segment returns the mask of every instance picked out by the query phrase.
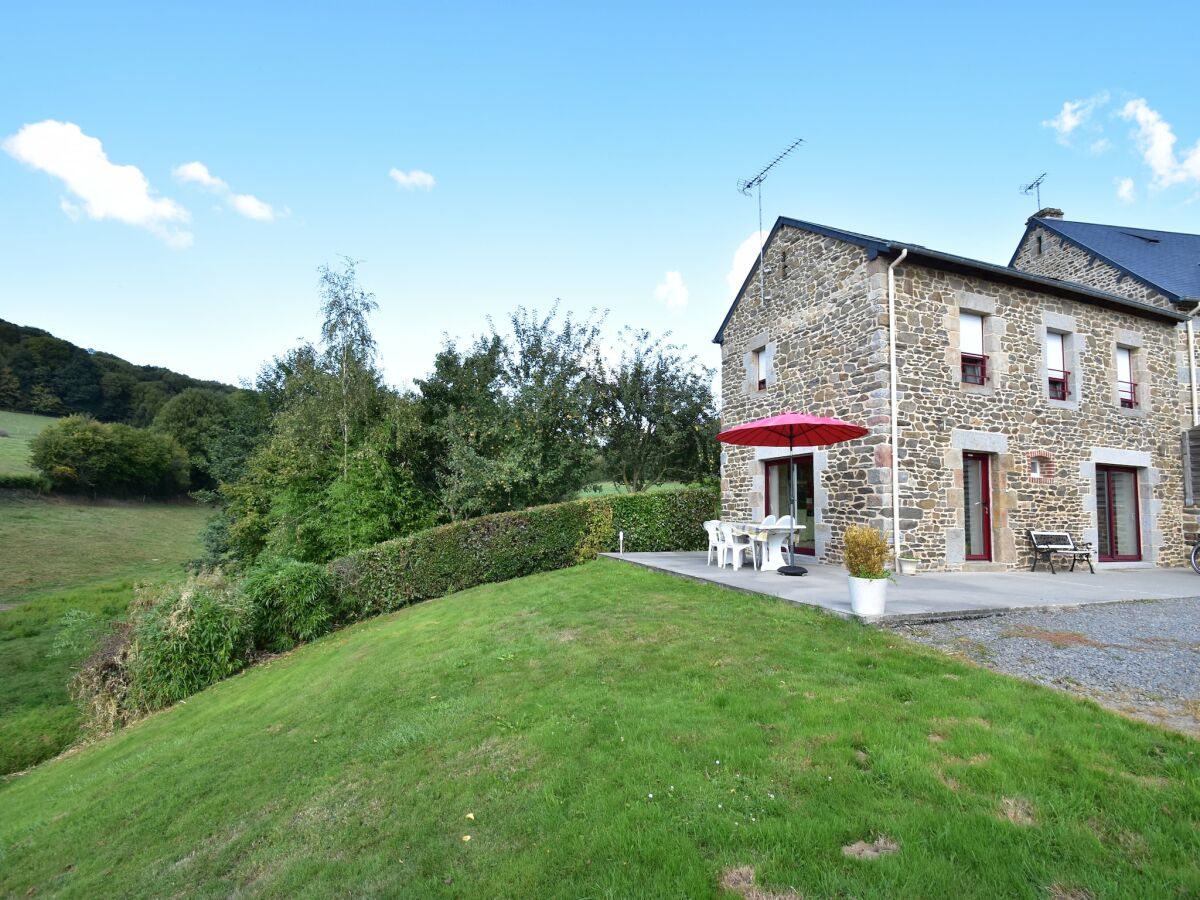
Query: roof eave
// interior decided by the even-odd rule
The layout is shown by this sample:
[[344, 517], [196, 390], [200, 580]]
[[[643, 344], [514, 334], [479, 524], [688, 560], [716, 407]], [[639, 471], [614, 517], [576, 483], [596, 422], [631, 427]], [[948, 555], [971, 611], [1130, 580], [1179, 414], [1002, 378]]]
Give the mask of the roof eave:
[[[1133, 279], [1151, 288], [1166, 297], [1174, 303], [1186, 303], [1186, 299], [1176, 292], [1167, 289], [1144, 276], [1128, 268], [1110, 257], [1051, 224], [1053, 220], [1041, 219], [1033, 219], [1027, 226], [1027, 233], [1034, 224], [1041, 224], [1054, 234], [1095, 258], [1116, 269], [1125, 276]], [[1018, 246], [1018, 253], [1025, 240], [1024, 235]], [[1016, 252], [1012, 260], [1015, 261]]]
[[909, 250], [909, 259], [928, 261], [934, 267], [966, 274], [981, 275], [990, 279], [1100, 306], [1176, 323], [1187, 321], [1188, 315], [1074, 283], [1021, 271], [1022, 270], [987, 263], [908, 244], [890, 243], [887, 252], [898, 255], [902, 250]]

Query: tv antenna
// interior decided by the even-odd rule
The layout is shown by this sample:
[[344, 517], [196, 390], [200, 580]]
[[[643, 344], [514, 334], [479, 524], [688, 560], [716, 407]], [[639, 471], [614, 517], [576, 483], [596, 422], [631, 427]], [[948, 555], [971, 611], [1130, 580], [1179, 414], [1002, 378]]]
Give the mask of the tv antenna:
[[1019, 190], [1026, 195], [1036, 195], [1038, 209], [1042, 209], [1040, 197], [1040, 187], [1048, 173], [1044, 172], [1030, 183], [1021, 185]]
[[762, 213], [761, 185], [773, 168], [778, 164], [797, 147], [804, 142], [802, 138], [797, 138], [751, 179], [738, 181], [737, 186], [739, 191], [746, 196], [750, 196], [752, 190], [757, 193], [758, 216], [758, 233], [760, 237], [759, 260], [760, 282], [760, 303], [765, 306], [765, 287], [764, 250], [765, 238], [762, 234], [763, 230]]

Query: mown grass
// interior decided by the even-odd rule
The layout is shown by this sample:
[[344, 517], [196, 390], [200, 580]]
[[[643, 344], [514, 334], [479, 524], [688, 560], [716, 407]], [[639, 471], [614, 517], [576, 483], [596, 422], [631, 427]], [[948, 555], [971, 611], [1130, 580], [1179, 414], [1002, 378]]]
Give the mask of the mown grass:
[[13, 474], [33, 474], [35, 471], [29, 462], [29, 443], [39, 431], [55, 419], [50, 417], [0, 410], [0, 430], [7, 433], [8, 437], [0, 437], [0, 475]]
[[[1058, 889], [1099, 896], [1173, 896], [1200, 890], [1200, 781], [1194, 740], [1116, 717], [1091, 704], [961, 663], [890, 635], [777, 602], [682, 581], [605, 560], [583, 567], [474, 589], [347, 629], [217, 686], [108, 739], [0, 786], [0, 894], [261, 896], [399, 895], [408, 896], [701, 897], [718, 895], [722, 872], [752, 865], [760, 889], [808, 896], [1043, 897]], [[899, 851], [875, 860], [847, 859], [842, 847], [881, 836], [895, 842]]]
[[199, 535], [212, 510], [187, 504], [91, 502], [69, 498], [0, 496], [0, 603], [19, 602], [40, 594], [102, 580], [148, 578], [200, 554]]
[[[60, 753], [79, 738], [80, 714], [67, 689], [77, 666], [112, 622], [122, 617], [132, 597], [135, 580], [155, 580], [182, 576], [182, 563], [201, 554], [199, 535], [209, 512], [192, 506], [146, 504], [100, 505], [52, 498], [0, 499], [0, 650], [0, 775], [20, 770]], [[75, 623], [72, 629], [65, 628], [65, 620]]]

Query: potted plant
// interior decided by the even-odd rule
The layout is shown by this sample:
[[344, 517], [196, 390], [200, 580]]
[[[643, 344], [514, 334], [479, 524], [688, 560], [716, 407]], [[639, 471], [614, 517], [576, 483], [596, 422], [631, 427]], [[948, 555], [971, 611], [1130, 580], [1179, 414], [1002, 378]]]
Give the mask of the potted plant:
[[860, 616], [877, 616], [883, 614], [886, 602], [886, 592], [890, 573], [884, 566], [890, 555], [890, 548], [884, 537], [877, 529], [867, 526], [852, 526], [846, 529], [844, 536], [844, 548], [845, 565], [849, 574], [849, 591], [852, 612]]
[[900, 574], [908, 576], [917, 575], [917, 569], [918, 561], [916, 557], [911, 555], [902, 555], [898, 557], [898, 565]]

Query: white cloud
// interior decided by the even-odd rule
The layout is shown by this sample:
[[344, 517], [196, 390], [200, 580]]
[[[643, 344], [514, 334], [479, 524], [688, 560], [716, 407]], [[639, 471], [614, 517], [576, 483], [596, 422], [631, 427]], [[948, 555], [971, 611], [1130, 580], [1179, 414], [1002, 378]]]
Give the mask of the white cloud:
[[427, 190], [432, 189], [436, 183], [435, 179], [430, 173], [417, 169], [413, 169], [407, 173], [397, 168], [391, 168], [388, 175], [401, 187], [409, 190], [420, 188]]
[[228, 204], [243, 216], [260, 221], [272, 221], [275, 217], [275, 211], [271, 205], [260, 200], [252, 195], [244, 194], [233, 194], [228, 199]]
[[655, 289], [654, 294], [655, 298], [666, 305], [668, 309], [678, 310], [686, 307], [689, 299], [689, 292], [679, 271], [669, 271], [665, 273], [664, 279]]
[[227, 182], [211, 173], [205, 164], [198, 161], [194, 161], [174, 167], [171, 174], [180, 182], [197, 184], [215, 194], [222, 196], [228, 206], [245, 217], [259, 221], [273, 221], [276, 217], [276, 211], [271, 205], [252, 195], [234, 193]]
[[1041, 123], [1043, 127], [1052, 128], [1057, 134], [1057, 139], [1060, 143], [1067, 144], [1072, 133], [1090, 119], [1095, 110], [1109, 102], [1109, 93], [1105, 91], [1090, 98], [1072, 101], [1065, 101], [1058, 114], [1051, 119], [1045, 120]]
[[175, 167], [172, 171], [173, 177], [182, 182], [198, 184], [216, 193], [224, 193], [229, 191], [229, 186], [225, 181], [212, 175], [206, 166], [197, 160]]
[[1127, 102], [1120, 112], [1121, 118], [1135, 123], [1134, 139], [1143, 159], [1154, 175], [1153, 187], [1160, 188], [1191, 182], [1200, 183], [1200, 140], [1185, 152], [1181, 160], [1175, 153], [1177, 138], [1170, 124], [1141, 97]]
[[769, 234], [764, 231], [755, 231], [740, 244], [733, 256], [730, 269], [726, 276], [731, 296], [736, 294], [759, 255], [759, 250]]
[[1127, 203], [1135, 201], [1135, 184], [1133, 179], [1128, 177], [1119, 177], [1114, 179], [1117, 195], [1120, 200]]
[[93, 220], [111, 219], [151, 231], [173, 247], [190, 246], [192, 235], [177, 225], [190, 220], [189, 212], [173, 200], [156, 195], [144, 174], [134, 165], [115, 165], [108, 158], [99, 139], [87, 135], [74, 123], [47, 120], [24, 126], [0, 145], [13, 158], [61, 180], [67, 189], [81, 204], [65, 198], [59, 203], [65, 214], [74, 219], [85, 216]]
[[1101, 138], [1094, 141], [1089, 145], [1089, 150], [1092, 154], [1099, 155], [1111, 149], [1112, 143], [1106, 138]]

